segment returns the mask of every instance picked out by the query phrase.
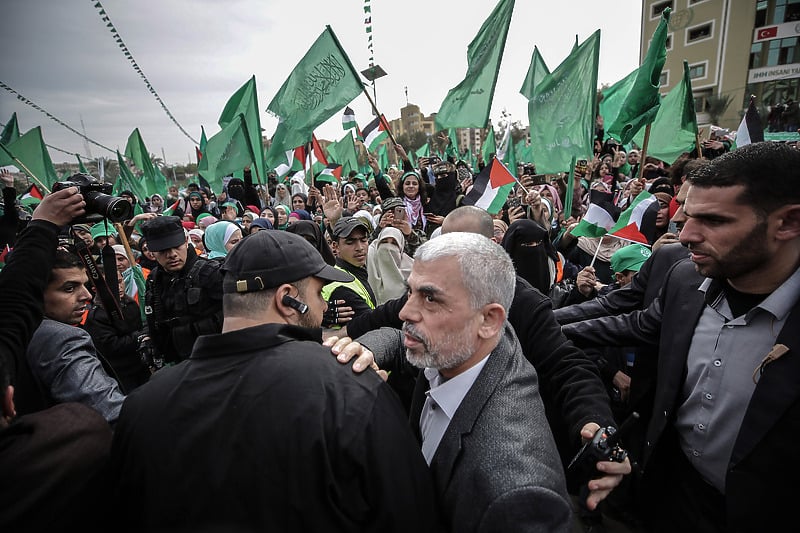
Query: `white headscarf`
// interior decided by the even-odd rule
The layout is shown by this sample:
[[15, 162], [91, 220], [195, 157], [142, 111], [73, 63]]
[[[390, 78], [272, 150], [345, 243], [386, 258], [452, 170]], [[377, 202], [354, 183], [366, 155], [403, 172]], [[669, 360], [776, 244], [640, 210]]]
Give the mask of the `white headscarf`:
[[[381, 231], [379, 237], [370, 244], [367, 259], [368, 281], [376, 296], [376, 304], [379, 305], [403, 295], [406, 289], [405, 283], [409, 276], [413, 265], [413, 258], [404, 253], [405, 239], [401, 231], [394, 227], [388, 226]], [[397, 244], [383, 241], [388, 238], [393, 238]]]

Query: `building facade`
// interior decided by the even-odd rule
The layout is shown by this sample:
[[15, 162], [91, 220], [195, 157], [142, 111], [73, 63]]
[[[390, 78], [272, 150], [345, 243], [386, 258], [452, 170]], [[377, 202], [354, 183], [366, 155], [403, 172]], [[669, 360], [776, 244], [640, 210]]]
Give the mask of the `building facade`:
[[752, 94], [756, 96], [756, 103], [765, 122], [772, 116], [769, 126], [772, 131], [783, 131], [800, 126], [787, 114], [782, 121], [773, 120], [777, 112], [789, 109], [798, 98], [800, 83], [800, 0], [644, 0], [642, 16], [642, 42], [640, 48], [640, 62], [644, 57], [663, 10], [668, 7], [672, 9], [667, 44], [667, 59], [661, 76], [661, 90], [664, 95], [682, 80], [684, 60], [688, 61], [699, 124], [711, 124], [736, 130]]

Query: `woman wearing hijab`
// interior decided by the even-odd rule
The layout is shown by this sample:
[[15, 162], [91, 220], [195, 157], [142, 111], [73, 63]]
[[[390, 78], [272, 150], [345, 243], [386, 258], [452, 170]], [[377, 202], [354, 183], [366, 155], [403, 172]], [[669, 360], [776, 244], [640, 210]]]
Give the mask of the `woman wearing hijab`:
[[199, 215], [206, 213], [210, 214], [204, 203], [203, 197], [199, 191], [193, 191], [188, 195], [186, 205], [186, 210], [183, 217], [191, 217], [187, 220], [195, 221]]
[[206, 249], [208, 252], [207, 258], [210, 259], [224, 260], [227, 255], [242, 238], [242, 232], [238, 225], [229, 221], [220, 221], [210, 225], [205, 232], [203, 237]]
[[286, 228], [286, 231], [302, 236], [318, 250], [326, 263], [332, 266], [335, 265], [335, 257], [330, 246], [325, 238], [319, 225], [312, 221], [308, 220], [299, 220]]
[[273, 224], [276, 229], [281, 230], [285, 230], [288, 226], [289, 222], [288, 218], [291, 211], [290, 208], [282, 204], [275, 205], [276, 217], [276, 223]]
[[282, 183], [278, 183], [276, 187], [274, 201], [273, 206], [277, 208], [280, 204], [290, 209], [291, 210], [292, 201], [291, 200], [291, 195], [288, 188], [286, 184]]
[[259, 231], [266, 230], [273, 230], [273, 225], [267, 218], [263, 218], [259, 217], [259, 218], [254, 219], [250, 227], [250, 234], [253, 234]]
[[527, 281], [545, 295], [549, 294], [551, 287], [555, 283], [557, 270], [560, 259], [556, 250], [549, 238], [549, 232], [539, 224], [529, 219], [520, 219], [509, 225], [508, 230], [501, 241], [501, 245], [511, 257], [518, 275]]
[[164, 200], [162, 196], [158, 194], [153, 194], [150, 199], [149, 206], [149, 212], [159, 214], [163, 213], [164, 205]]
[[380, 233], [379, 237], [370, 244], [367, 259], [368, 281], [376, 296], [376, 304], [379, 305], [403, 295], [406, 291], [406, 282], [410, 274], [413, 263], [413, 259], [403, 252], [405, 245], [405, 238], [399, 229], [390, 226], [384, 228]]
[[273, 227], [275, 227], [277, 223], [277, 213], [274, 207], [268, 206], [261, 210], [260, 217], [268, 220]]

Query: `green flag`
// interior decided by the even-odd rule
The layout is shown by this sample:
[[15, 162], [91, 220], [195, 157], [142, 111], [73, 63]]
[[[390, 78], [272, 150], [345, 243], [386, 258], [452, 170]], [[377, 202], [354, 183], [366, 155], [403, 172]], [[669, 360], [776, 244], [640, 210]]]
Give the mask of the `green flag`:
[[[143, 188], [147, 196], [151, 196], [156, 193], [166, 197], [167, 190], [166, 177], [152, 164], [149, 153], [137, 127], [129, 136], [125, 150], [125, 156], [133, 161], [134, 165], [143, 172]], [[143, 202], [144, 197], [139, 196], [138, 199]]]
[[209, 184], [214, 192], [220, 193], [223, 187], [222, 178], [253, 163], [254, 159], [245, 117], [240, 113], [235, 119], [229, 122], [227, 126], [208, 140], [205, 152], [198, 167], [198, 172]]
[[[57, 174], [42, 137], [40, 126], [30, 130], [5, 147], [8, 152], [19, 160], [28, 170], [22, 168], [18, 169], [36, 178], [49, 190], [58, 179]], [[14, 166], [18, 166], [4, 149], [0, 151], [11, 160]]]
[[144, 187], [144, 181], [136, 178], [127, 165], [121, 153], [117, 150], [117, 154], [119, 169], [119, 175], [115, 184], [113, 191], [115, 195], [119, 195], [124, 190], [129, 190], [135, 194], [138, 198], [143, 198], [147, 196], [147, 192]]
[[357, 73], [329, 25], [326, 28], [298, 64], [268, 106], [268, 110], [279, 118], [280, 122], [272, 140], [270, 155], [278, 154], [302, 145], [310, 138], [313, 130], [339, 111], [363, 91], [363, 86]]
[[251, 151], [254, 155], [256, 178], [259, 183], [266, 183], [265, 159], [262, 142], [260, 117], [259, 116], [255, 75], [253, 76], [232, 95], [226, 104], [218, 120], [219, 126], [224, 130], [230, 123], [238, 121], [237, 116], [241, 114], [244, 118], [247, 137]]
[[466, 75], [463, 81], [448, 92], [435, 119], [436, 130], [454, 127], [473, 127], [484, 128], [487, 124], [498, 74], [515, 0], [500, 0], [492, 12], [483, 24], [467, 50], [468, 66]]
[[506, 133], [506, 137], [503, 141], [502, 160], [509, 172], [516, 178], [518, 178], [517, 163], [517, 156], [510, 129], [509, 127]]
[[199, 147], [201, 154], [205, 153], [205, 151], [207, 144], [207, 139], [205, 131], [203, 126], [201, 126], [201, 135]]
[[453, 157], [455, 163], [461, 158], [458, 147], [458, 140], [457, 140], [455, 128], [448, 128], [448, 136], [449, 142], [445, 150], [445, 158]]
[[528, 101], [533, 97], [535, 88], [550, 72], [539, 52], [538, 47], [535, 46], [530, 65], [522, 86], [520, 92]]
[[[6, 124], [0, 136], [0, 141], [3, 145], [8, 146], [19, 138], [20, 136], [16, 113], [13, 113], [10, 120]], [[0, 166], [14, 165], [13, 161], [4, 151], [0, 150]]]
[[342, 165], [344, 169], [349, 166], [349, 169], [358, 169], [358, 159], [352, 132], [348, 130], [344, 137], [335, 143], [331, 143], [328, 147], [329, 160]]
[[600, 31], [598, 30], [581, 44], [549, 75], [535, 88], [534, 95], [528, 105], [531, 144], [533, 148], [533, 156], [539, 173], [567, 172], [573, 155], [579, 158], [588, 158], [593, 152]]
[[382, 172], [384, 172], [388, 169], [390, 162], [389, 164], [388, 148], [386, 144], [382, 144], [378, 147], [377, 154], [377, 158], [379, 167]]
[[[599, 114], [603, 117], [606, 128], [605, 134], [606, 138], [610, 137], [607, 127], [614, 123], [626, 98], [630, 92], [639, 70], [634, 70], [624, 78], [601, 92], [602, 98], [599, 104]], [[617, 135], [615, 140], [620, 140]]]
[[497, 152], [495, 136], [494, 130], [492, 125], [490, 124], [488, 128], [488, 132], [483, 144], [481, 151], [482, 157], [484, 164], [488, 165], [490, 161], [491, 156]]
[[[691, 152], [695, 147], [698, 128], [688, 64], [685, 60], [683, 81], [677, 85], [662, 99], [661, 104], [652, 126], [647, 149], [647, 154], [671, 164], [684, 152]], [[644, 128], [639, 130], [632, 140], [638, 145], [643, 147]]]
[[518, 162], [533, 163], [533, 156], [532, 147], [527, 144], [524, 138], [515, 144], [515, 151]]
[[614, 122], [607, 128], [609, 135], [619, 139], [622, 144], [628, 144], [636, 133], [642, 128], [654, 120], [660, 104], [660, 96], [659, 91], [661, 74], [666, 58], [666, 42], [671, 8], [666, 8], [662, 13], [662, 18], [652, 38], [646, 57], [641, 65], [637, 70], [636, 78]]
[[414, 152], [416, 158], [418, 159], [421, 157], [429, 157], [430, 155], [430, 144], [429, 142], [425, 142], [422, 146], [415, 151]]
[[78, 161], [79, 167], [79, 172], [85, 174], [89, 174], [89, 172], [86, 168], [81, 159], [80, 155], [76, 153], [75, 155], [76, 155]]
[[577, 160], [575, 156], [572, 156], [570, 163], [567, 185], [565, 194], [563, 215], [565, 220], [572, 216], [572, 210], [574, 191], [575, 168]]

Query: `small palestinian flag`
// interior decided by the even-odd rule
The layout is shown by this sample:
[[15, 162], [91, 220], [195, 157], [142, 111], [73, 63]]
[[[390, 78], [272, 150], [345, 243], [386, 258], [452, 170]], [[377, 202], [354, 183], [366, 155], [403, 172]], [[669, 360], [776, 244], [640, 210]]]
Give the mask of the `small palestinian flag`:
[[343, 114], [342, 121], [343, 129], [346, 130], [356, 128], [357, 130], [358, 126], [356, 120], [355, 113], [350, 107], [346, 107]]
[[591, 189], [590, 194], [590, 202], [586, 212], [576, 227], [572, 229], [571, 234], [576, 237], [582, 236], [592, 238], [601, 237], [610, 231], [614, 226], [619, 214], [619, 208], [614, 205], [612, 194]]
[[180, 199], [177, 199], [172, 205], [161, 213], [165, 216], [171, 216], [175, 212], [178, 207], [180, 203]]
[[369, 123], [363, 130], [364, 143], [367, 147], [369, 151], [375, 151], [381, 142], [388, 137], [388, 129], [385, 118], [381, 115]]
[[29, 206], [34, 205], [40, 203], [43, 198], [43, 196], [41, 192], [35, 184], [33, 184], [19, 197], [20, 204], [25, 206]]
[[754, 102], [755, 98], [751, 97], [748, 107], [737, 131], [735, 140], [737, 148], [753, 143], [764, 141], [764, 133], [763, 128], [759, 114]]
[[491, 214], [497, 214], [503, 206], [507, 199], [509, 193], [516, 181], [514, 177], [508, 170], [503, 163], [495, 158], [475, 177], [472, 188], [462, 201], [463, 205], [472, 205], [484, 209]]
[[608, 230], [610, 234], [622, 239], [647, 245], [655, 234], [655, 222], [660, 206], [656, 197], [646, 191], [642, 191], [634, 200], [628, 209], [621, 213], [615, 226]]
[[316, 175], [316, 181], [319, 182], [336, 183], [341, 181], [343, 166], [336, 163], [329, 163], [326, 168]]

